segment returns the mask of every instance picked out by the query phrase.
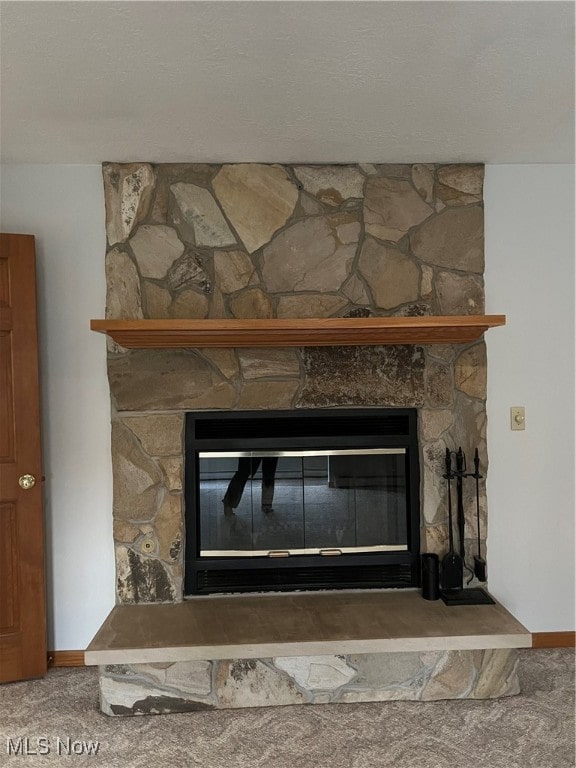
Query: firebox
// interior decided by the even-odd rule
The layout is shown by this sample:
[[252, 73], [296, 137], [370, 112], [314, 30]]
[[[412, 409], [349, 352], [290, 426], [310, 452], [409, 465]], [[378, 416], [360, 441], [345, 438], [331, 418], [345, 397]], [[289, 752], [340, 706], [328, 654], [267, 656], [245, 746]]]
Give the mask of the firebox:
[[419, 468], [417, 434], [417, 413], [415, 409], [325, 409], [304, 411], [208, 412], [186, 414], [185, 445], [185, 595], [198, 594], [352, 588], [390, 588], [419, 586]]

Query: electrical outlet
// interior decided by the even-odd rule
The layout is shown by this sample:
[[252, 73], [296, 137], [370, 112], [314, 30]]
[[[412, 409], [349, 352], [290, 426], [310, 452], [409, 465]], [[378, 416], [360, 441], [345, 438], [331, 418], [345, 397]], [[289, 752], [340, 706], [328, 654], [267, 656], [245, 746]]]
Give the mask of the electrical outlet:
[[522, 406], [512, 406], [510, 409], [510, 429], [516, 431], [521, 430], [525, 430], [525, 408]]

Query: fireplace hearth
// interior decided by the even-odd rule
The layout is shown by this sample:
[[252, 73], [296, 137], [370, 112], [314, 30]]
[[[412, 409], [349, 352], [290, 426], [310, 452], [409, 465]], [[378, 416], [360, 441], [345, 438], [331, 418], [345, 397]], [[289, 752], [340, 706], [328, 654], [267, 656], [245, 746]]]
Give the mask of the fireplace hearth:
[[187, 413], [186, 418], [185, 459], [185, 519], [186, 525], [185, 594], [315, 589], [413, 587], [418, 585], [419, 524], [420, 520], [417, 418], [416, 409], [370, 409], [338, 410], [328, 409], [303, 412], [231, 412]]

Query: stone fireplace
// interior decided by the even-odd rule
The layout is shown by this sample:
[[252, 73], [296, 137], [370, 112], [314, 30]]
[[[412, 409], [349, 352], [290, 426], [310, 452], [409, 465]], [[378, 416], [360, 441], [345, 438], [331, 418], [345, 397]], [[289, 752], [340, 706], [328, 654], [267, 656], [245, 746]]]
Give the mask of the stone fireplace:
[[[417, 164], [357, 165], [167, 164], [104, 164], [107, 240], [107, 319], [240, 319], [450, 315], [476, 315], [484, 313], [483, 165]], [[108, 371], [112, 404], [113, 509], [118, 604], [139, 611], [151, 603], [169, 603], [184, 610], [184, 443], [185, 413], [259, 411], [309, 412], [320, 409], [416, 409], [419, 459], [420, 550], [443, 555], [447, 550], [446, 491], [442, 476], [445, 451], [461, 447], [470, 458], [478, 447], [482, 474], [486, 477], [486, 355], [484, 343], [283, 348], [125, 349], [108, 339]], [[518, 691], [513, 643], [447, 645], [446, 639], [422, 653], [357, 653], [329, 643], [320, 656], [279, 650], [277, 645], [265, 645], [273, 659], [255, 655], [253, 643], [232, 659], [211, 643], [212, 655], [161, 659], [158, 650], [139, 656], [101, 667], [102, 708], [110, 714], [308, 702], [500, 696]], [[476, 553], [475, 492], [464, 484], [468, 560]], [[485, 480], [480, 481], [480, 539], [484, 556], [486, 535]], [[240, 603], [228, 602], [226, 610], [233, 611]], [[155, 605], [158, 616], [167, 606]]]
[[[106, 164], [103, 169], [107, 217], [108, 250], [106, 256], [107, 318], [241, 318], [479, 314], [483, 313], [483, 165], [358, 165], [338, 166]], [[463, 448], [470, 457], [477, 446], [486, 475], [485, 348], [483, 341], [469, 345], [275, 348], [126, 350], [109, 341], [108, 369], [112, 401], [112, 440], [114, 483], [114, 534], [116, 545], [118, 601], [125, 603], [181, 600], [183, 595], [183, 435], [185, 411], [212, 410], [410, 407], [418, 409], [421, 474], [421, 550], [443, 554], [446, 549], [445, 490], [440, 476], [445, 448]], [[481, 487], [481, 537], [487, 537], [484, 483]], [[473, 496], [465, 499], [469, 535], [473, 536]]]

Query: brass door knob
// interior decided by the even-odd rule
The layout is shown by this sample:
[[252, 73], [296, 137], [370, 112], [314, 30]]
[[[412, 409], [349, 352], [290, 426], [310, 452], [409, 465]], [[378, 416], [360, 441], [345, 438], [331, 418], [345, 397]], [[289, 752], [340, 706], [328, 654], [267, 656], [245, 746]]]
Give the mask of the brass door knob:
[[18, 482], [20, 487], [25, 490], [28, 490], [34, 487], [36, 483], [36, 479], [34, 475], [28, 474], [24, 474], [19, 478]]

